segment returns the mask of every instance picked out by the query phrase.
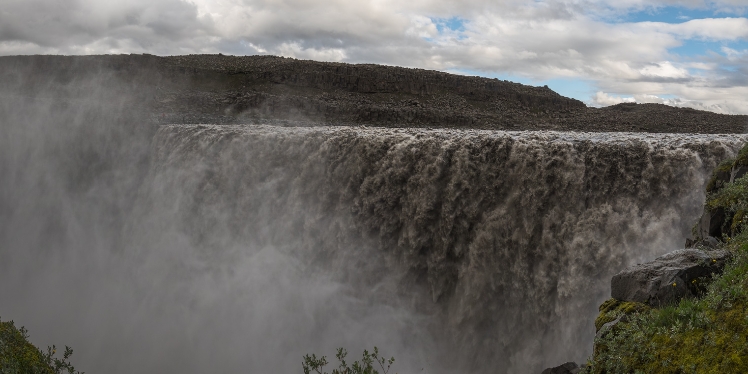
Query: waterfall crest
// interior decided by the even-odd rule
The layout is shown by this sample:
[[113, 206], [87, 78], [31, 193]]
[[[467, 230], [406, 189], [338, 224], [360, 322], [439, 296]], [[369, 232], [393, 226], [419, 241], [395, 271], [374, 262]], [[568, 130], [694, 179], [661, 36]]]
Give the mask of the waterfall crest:
[[[192, 246], [214, 253], [228, 247], [274, 248], [295, 260], [301, 272], [325, 273], [368, 306], [390, 306], [418, 316], [418, 334], [434, 340], [425, 353], [410, 345], [405, 358], [427, 356], [432, 368], [477, 372], [539, 372], [543, 367], [573, 359], [582, 362], [591, 351], [597, 305], [609, 296], [609, 278], [624, 267], [681, 247], [703, 204], [702, 188], [709, 170], [745, 142], [745, 136], [666, 134], [532, 132], [321, 127], [172, 125], [159, 128], [153, 143], [153, 164], [148, 181], [156, 187], [143, 197], [154, 221], [143, 221], [140, 229], [183, 232]], [[168, 218], [152, 212], [171, 212]]]

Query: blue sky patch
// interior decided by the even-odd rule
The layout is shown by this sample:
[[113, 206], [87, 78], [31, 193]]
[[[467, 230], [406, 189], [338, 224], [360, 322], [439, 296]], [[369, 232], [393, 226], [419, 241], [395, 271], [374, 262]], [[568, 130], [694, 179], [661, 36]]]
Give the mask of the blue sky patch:
[[584, 102], [589, 103], [597, 90], [592, 83], [584, 79], [572, 78], [558, 78], [543, 80], [537, 80], [517, 75], [488, 73], [479, 71], [462, 69], [456, 69], [447, 71], [451, 73], [472, 76], [478, 76], [503, 80], [534, 86], [542, 86], [546, 85], [552, 90], [563, 96], [573, 98]]
[[716, 13], [714, 9], [697, 9], [673, 6], [668, 6], [659, 8], [650, 8], [625, 14], [615, 21], [620, 22], [653, 22], [676, 23], [682, 23], [693, 19], [714, 18], [718, 18], [728, 16], [724, 14]]
[[449, 31], [457, 32], [461, 32], [465, 31], [465, 25], [464, 27], [465, 20], [461, 18], [457, 17], [452, 17], [450, 18], [431, 18], [432, 22], [437, 26], [437, 30], [440, 34]]
[[718, 41], [720, 42], [691, 39], [689, 40], [685, 40], [682, 46], [671, 48], [669, 51], [682, 57], [704, 56], [714, 53], [721, 55], [725, 55], [722, 48], [725, 47], [738, 51], [743, 51], [748, 50], [748, 41], [741, 40], [737, 41]]

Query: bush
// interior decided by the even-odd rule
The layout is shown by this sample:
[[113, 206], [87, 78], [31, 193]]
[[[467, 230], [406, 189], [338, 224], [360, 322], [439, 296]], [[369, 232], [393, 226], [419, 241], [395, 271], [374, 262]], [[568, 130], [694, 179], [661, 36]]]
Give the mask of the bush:
[[62, 359], [54, 357], [56, 350], [56, 346], [48, 347], [46, 354], [28, 341], [28, 332], [24, 327], [16, 328], [13, 321], [3, 322], [0, 319], [0, 373], [7, 374], [61, 374], [66, 372], [70, 374], [83, 374], [75, 370], [75, 369], [68, 360], [74, 351], [66, 345]]
[[738, 232], [743, 223], [743, 219], [748, 209], [748, 173], [742, 177], [737, 179], [732, 183], [728, 183], [714, 193], [710, 193], [707, 198], [707, 207], [712, 209], [723, 208], [728, 217], [733, 217], [729, 223], [729, 232], [733, 235]]
[[[333, 369], [332, 374], [380, 374], [375, 368], [374, 362], [382, 370], [382, 374], [387, 374], [394, 361], [393, 357], [387, 360], [379, 355], [378, 347], [374, 347], [373, 352], [369, 354], [368, 350], [364, 350], [361, 361], [355, 361], [349, 366], [345, 360], [348, 351], [340, 347], [337, 352], [336, 357], [340, 363], [337, 369]], [[319, 374], [329, 374], [326, 372], [322, 373], [322, 368], [328, 364], [325, 355], [318, 359], [314, 354], [304, 356], [302, 365], [304, 374], [309, 374], [313, 372]]]

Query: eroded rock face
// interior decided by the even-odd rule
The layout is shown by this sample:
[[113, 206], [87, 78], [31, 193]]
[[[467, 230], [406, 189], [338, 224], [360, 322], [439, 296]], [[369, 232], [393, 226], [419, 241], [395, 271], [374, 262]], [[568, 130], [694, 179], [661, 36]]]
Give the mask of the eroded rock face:
[[695, 249], [684, 249], [672, 252], [658, 258], [651, 262], [631, 267], [615, 275], [611, 282], [611, 293], [612, 297], [619, 300], [645, 303], [654, 306], [659, 306], [674, 302], [682, 298], [698, 295], [701, 291], [700, 286], [707, 277], [722, 271], [730, 253], [722, 250], [706, 251]]

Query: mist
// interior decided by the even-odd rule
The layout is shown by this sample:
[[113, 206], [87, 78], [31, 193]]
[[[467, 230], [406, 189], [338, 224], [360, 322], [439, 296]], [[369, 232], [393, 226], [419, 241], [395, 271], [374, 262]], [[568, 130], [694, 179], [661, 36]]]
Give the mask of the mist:
[[0, 109], [0, 318], [28, 327], [33, 344], [74, 347], [73, 364], [85, 373], [301, 372], [301, 357], [308, 352], [333, 357], [336, 347], [346, 347], [352, 360], [376, 345], [385, 356], [396, 356], [395, 371], [400, 372], [534, 372], [570, 360], [583, 361], [590, 353], [597, 305], [609, 296], [609, 277], [624, 267], [680, 247], [702, 209], [704, 180], [715, 163], [733, 154], [747, 136], [651, 134], [605, 134], [323, 127], [164, 125], [148, 109], [158, 77], [123, 78], [104, 69], [87, 75], [47, 81], [28, 75], [5, 75]]

